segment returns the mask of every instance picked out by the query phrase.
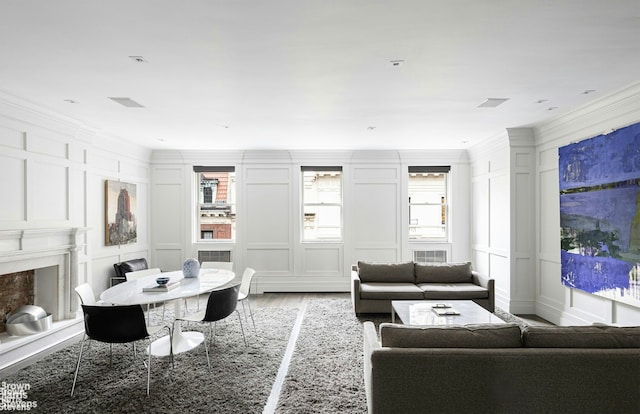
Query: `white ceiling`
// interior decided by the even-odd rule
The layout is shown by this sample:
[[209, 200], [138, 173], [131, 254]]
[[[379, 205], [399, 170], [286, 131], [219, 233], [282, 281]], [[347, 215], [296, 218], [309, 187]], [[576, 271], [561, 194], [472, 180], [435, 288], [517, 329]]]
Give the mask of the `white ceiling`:
[[[640, 80], [640, 0], [406, 0], [262, 0], [135, 0], [0, 0], [0, 90], [77, 119], [93, 128], [156, 149], [372, 149], [464, 148], [500, 133], [506, 128], [527, 126], [557, 116]], [[125, 108], [107, 97], [130, 97], [145, 108]], [[497, 108], [477, 108], [486, 98], [510, 98]], [[138, 64], [128, 56], [142, 56], [147, 62]], [[405, 61], [394, 67], [393, 60]]]

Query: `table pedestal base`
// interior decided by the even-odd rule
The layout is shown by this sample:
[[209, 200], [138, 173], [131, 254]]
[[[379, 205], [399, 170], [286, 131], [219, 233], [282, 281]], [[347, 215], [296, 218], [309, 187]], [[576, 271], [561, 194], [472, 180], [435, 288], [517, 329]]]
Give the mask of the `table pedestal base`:
[[[200, 332], [183, 332], [176, 330], [173, 336], [173, 353], [176, 354], [188, 351], [195, 348], [204, 341], [204, 334]], [[169, 356], [171, 349], [169, 342], [170, 338], [169, 336], [165, 336], [152, 342], [150, 349], [151, 354], [155, 356]]]

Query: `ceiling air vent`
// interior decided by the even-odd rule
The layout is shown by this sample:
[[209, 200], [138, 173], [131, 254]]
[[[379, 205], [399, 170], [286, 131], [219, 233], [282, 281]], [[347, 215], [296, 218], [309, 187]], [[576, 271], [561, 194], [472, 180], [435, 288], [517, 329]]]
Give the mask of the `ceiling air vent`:
[[492, 108], [496, 107], [510, 99], [508, 98], [488, 98], [477, 107], [480, 108]]
[[144, 106], [135, 101], [130, 98], [126, 97], [110, 97], [108, 98], [126, 107], [138, 107], [143, 108]]

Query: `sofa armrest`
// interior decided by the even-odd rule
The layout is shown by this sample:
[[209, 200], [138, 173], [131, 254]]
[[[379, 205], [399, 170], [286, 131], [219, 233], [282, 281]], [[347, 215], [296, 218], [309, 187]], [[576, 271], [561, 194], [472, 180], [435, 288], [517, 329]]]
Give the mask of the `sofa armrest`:
[[361, 281], [358, 274], [356, 265], [353, 265], [351, 272], [351, 295], [354, 312], [358, 315], [360, 308], [360, 287]]
[[495, 309], [495, 280], [485, 275], [483, 275], [476, 271], [472, 271], [472, 277], [473, 283], [479, 286], [483, 287], [487, 289], [489, 294], [488, 299], [488, 310], [493, 313]]
[[372, 369], [371, 356], [373, 351], [381, 348], [380, 342], [378, 340], [376, 329], [374, 323], [369, 321], [363, 323], [364, 353], [364, 359], [363, 363], [365, 391], [368, 409], [369, 414], [373, 412], [372, 376]]
[[480, 273], [476, 271], [472, 271], [472, 282], [477, 285], [485, 288], [489, 288], [489, 277]]

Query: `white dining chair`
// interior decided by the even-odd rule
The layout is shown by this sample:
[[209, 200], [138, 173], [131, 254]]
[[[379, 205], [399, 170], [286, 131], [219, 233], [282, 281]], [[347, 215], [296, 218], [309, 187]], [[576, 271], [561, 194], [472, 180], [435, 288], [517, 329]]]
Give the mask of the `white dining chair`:
[[[125, 275], [127, 281], [132, 280], [136, 280], [149, 275], [158, 274], [162, 273], [160, 268], [152, 268], [136, 271], [130, 272], [126, 272]], [[150, 306], [151, 305], [147, 304], [147, 323], [150, 323]], [[162, 309], [162, 320], [164, 320], [165, 312], [165, 305], [163, 302]]]
[[237, 314], [242, 334], [243, 340], [246, 347], [247, 344], [241, 317], [237, 309], [238, 299], [238, 284], [209, 292], [206, 309], [197, 313], [190, 315], [177, 318], [174, 320], [172, 332], [176, 332], [176, 326], [180, 321], [193, 322], [198, 322], [209, 325], [209, 339], [205, 334], [204, 342], [208, 366], [211, 369], [208, 344], [209, 340], [215, 341], [215, 323], [228, 317], [233, 313]]
[[227, 270], [232, 271], [233, 266], [233, 262], [227, 262], [207, 261], [203, 261], [201, 264], [201, 269], [205, 269], [212, 268]]
[[[203, 261], [200, 265], [200, 269], [220, 269], [224, 270], [233, 271], [233, 262], [208, 261]], [[197, 302], [197, 310], [200, 310], [200, 297], [196, 298]], [[185, 309], [186, 307], [186, 301], [185, 303]]]
[[255, 332], [257, 333], [255, 323], [249, 301], [249, 297], [251, 282], [253, 277], [255, 273], [255, 270], [251, 268], [246, 268], [242, 276], [241, 283], [239, 288], [238, 301], [242, 303], [245, 320], [247, 320], [247, 315], [245, 307], [245, 302], [246, 302]]
[[101, 300], [97, 300], [94, 292], [90, 284], [88, 282], [83, 284], [79, 285], [74, 289], [78, 296], [82, 304], [87, 305], [92, 305], [101, 304], [104, 302]]
[[147, 269], [136, 271], [124, 273], [127, 280], [135, 280], [143, 277], [146, 276], [154, 274], [159, 274], [161, 273], [161, 269], [157, 268], [149, 268], [151, 269]]

